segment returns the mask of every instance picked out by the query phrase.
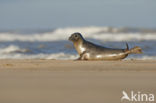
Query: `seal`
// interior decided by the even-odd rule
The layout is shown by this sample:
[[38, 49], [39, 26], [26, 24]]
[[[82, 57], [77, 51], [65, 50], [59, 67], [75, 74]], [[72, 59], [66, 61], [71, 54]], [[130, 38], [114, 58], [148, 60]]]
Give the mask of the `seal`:
[[69, 38], [70, 41], [72, 41], [76, 50], [80, 56], [77, 60], [120, 60], [125, 58], [130, 54], [140, 54], [142, 53], [142, 49], [141, 48], [137, 46], [133, 48], [129, 49], [127, 42], [126, 44], [127, 48], [125, 49], [117, 49], [104, 47], [90, 42], [84, 39], [82, 35], [81, 34], [81, 33], [76, 32], [78, 33], [73, 33]]

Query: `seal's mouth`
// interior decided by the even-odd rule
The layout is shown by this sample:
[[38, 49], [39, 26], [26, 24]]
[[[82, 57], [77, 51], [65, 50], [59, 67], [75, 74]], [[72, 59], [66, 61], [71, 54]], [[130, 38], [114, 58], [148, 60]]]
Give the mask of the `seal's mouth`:
[[70, 41], [74, 41], [75, 39], [71, 36], [67, 39]]

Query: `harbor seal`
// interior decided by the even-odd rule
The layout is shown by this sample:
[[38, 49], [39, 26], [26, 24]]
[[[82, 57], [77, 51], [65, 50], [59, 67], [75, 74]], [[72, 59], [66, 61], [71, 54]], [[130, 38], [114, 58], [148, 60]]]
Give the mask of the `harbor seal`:
[[142, 53], [142, 49], [141, 48], [137, 46], [131, 49], [129, 49], [127, 42], [126, 44], [127, 48], [125, 49], [117, 49], [104, 47], [90, 42], [84, 39], [83, 36], [79, 33], [73, 33], [69, 38], [70, 41], [72, 41], [76, 50], [80, 56], [77, 60], [120, 60], [125, 58], [130, 54], [140, 54]]

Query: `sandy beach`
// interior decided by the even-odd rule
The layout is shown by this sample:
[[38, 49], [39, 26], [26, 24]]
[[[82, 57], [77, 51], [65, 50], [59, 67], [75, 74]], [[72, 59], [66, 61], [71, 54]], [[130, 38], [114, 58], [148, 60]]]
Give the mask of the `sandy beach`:
[[136, 92], [139, 91], [142, 93], [152, 93], [156, 95], [156, 60], [134, 60], [112, 61], [83, 61], [61, 60], [18, 60], [11, 59], [13, 60], [0, 60], [0, 103], [121, 103], [122, 91], [130, 92], [132, 90]]
[[[156, 0], [0, 0], [0, 103], [156, 103], [156, 25]], [[99, 61], [101, 60], [119, 60], [117, 61]]]

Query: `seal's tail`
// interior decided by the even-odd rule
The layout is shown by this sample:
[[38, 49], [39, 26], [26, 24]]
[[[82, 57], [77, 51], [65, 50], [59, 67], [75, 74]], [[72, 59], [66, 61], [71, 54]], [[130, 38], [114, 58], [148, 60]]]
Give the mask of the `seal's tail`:
[[142, 49], [140, 47], [136, 46], [133, 48], [130, 49], [130, 51], [127, 43], [126, 44], [127, 47], [125, 51], [127, 54], [142, 54]]

